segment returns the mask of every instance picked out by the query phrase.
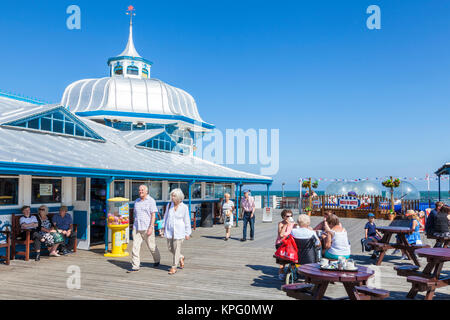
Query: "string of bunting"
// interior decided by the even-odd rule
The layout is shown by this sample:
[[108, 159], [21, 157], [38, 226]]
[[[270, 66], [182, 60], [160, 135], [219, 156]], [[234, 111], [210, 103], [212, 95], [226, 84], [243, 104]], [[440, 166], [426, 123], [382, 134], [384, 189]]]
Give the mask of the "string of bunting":
[[[313, 180], [321, 181], [328, 182], [326, 181], [335, 182], [348, 182], [369, 181], [382, 181], [391, 177], [387, 176], [384, 176], [386, 177], [362, 178], [353, 179], [329, 178], [313, 178]], [[409, 181], [438, 181], [439, 177], [437, 176], [433, 176], [433, 177], [426, 175], [428, 176], [422, 177], [397, 177], [402, 180]], [[450, 176], [441, 176], [441, 181], [449, 180]], [[304, 178], [300, 180], [306, 181], [304, 180], [309, 180], [309, 176], [308, 178]]]

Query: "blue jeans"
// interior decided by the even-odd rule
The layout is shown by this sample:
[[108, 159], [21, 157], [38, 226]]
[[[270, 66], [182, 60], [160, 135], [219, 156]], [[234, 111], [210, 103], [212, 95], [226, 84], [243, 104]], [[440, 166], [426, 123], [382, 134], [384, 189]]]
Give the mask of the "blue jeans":
[[255, 221], [255, 217], [254, 215], [252, 219], [251, 216], [252, 212], [244, 212], [243, 219], [243, 239], [246, 239], [247, 235], [247, 224], [250, 223], [250, 238], [253, 239], [254, 239], [254, 229]]

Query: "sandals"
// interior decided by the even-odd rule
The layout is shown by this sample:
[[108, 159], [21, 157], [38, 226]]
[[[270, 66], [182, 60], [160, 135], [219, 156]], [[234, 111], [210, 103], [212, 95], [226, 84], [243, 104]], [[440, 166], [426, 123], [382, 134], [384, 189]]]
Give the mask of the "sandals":
[[180, 269], [183, 269], [185, 265], [184, 261], [185, 259], [184, 255], [183, 257], [180, 258]]
[[177, 271], [177, 269], [175, 268], [171, 268], [168, 274], [171, 275], [175, 274]]

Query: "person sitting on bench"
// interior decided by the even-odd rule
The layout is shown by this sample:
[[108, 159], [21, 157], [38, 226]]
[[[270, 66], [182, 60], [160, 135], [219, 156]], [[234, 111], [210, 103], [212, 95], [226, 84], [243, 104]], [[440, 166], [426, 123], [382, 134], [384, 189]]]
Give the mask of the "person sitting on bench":
[[[450, 207], [445, 205], [434, 215], [434, 231], [432, 235], [435, 237], [443, 238], [448, 237], [450, 237], [449, 227], [450, 219], [449, 221], [450, 215]], [[434, 247], [442, 248], [444, 244], [438, 240], [437, 239], [436, 244]]]
[[[58, 232], [63, 235], [65, 241], [61, 244], [61, 248], [60, 252], [64, 255], [72, 253], [71, 251], [74, 249], [74, 245], [77, 234], [72, 229], [73, 222], [71, 216], [67, 213], [68, 209], [67, 206], [61, 206], [59, 210], [59, 214], [54, 214], [52, 221], [56, 227]], [[66, 239], [68, 239], [68, 245], [66, 245]]]
[[291, 234], [295, 240], [298, 250], [298, 263], [301, 265], [307, 264], [314, 263], [318, 262], [319, 258], [317, 252], [321, 245], [321, 242], [318, 237], [315, 231], [310, 228], [310, 217], [305, 214], [300, 214], [297, 221], [298, 223], [298, 227], [292, 229]]
[[351, 247], [348, 239], [348, 235], [346, 229], [340, 224], [339, 219], [335, 214], [331, 214], [326, 221], [330, 229], [329, 231], [326, 231], [326, 236], [324, 249], [326, 249], [324, 256], [325, 258], [333, 260], [338, 260], [341, 256], [347, 259], [350, 258], [351, 251]]

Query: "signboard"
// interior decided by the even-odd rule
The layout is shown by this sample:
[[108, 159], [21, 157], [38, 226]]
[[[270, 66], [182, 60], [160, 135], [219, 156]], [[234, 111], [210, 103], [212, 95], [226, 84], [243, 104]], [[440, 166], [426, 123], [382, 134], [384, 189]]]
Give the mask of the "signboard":
[[357, 209], [360, 205], [360, 201], [358, 198], [354, 197], [346, 196], [347, 197], [342, 197], [338, 199], [338, 205], [340, 208], [347, 209]]
[[272, 222], [273, 220], [273, 208], [267, 207], [266, 206], [263, 210], [263, 222]]
[[52, 196], [53, 192], [52, 191], [52, 184], [40, 184], [40, 190], [39, 192], [40, 196]]
[[320, 206], [320, 201], [318, 200], [313, 200], [312, 202], [313, 206]]

